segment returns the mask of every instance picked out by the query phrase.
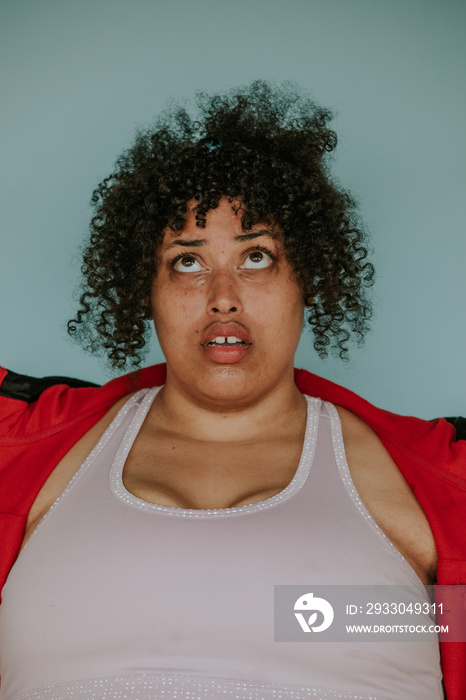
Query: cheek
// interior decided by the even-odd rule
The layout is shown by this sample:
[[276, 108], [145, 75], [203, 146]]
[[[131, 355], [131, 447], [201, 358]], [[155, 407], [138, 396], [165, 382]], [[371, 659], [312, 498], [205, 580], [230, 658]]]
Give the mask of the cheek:
[[273, 354], [287, 356], [294, 352], [301, 336], [303, 326], [304, 310], [300, 292], [292, 285], [267, 293], [255, 298], [255, 307], [252, 315], [255, 320], [256, 327], [260, 327], [263, 340], [268, 351], [273, 350]]
[[152, 297], [152, 304], [155, 326], [158, 333], [168, 332], [172, 333], [176, 332], [180, 327], [185, 330], [196, 320], [200, 306], [197, 296], [193, 294], [190, 290], [184, 289], [172, 290], [168, 287], [163, 287], [155, 292]]
[[298, 316], [300, 318], [304, 310], [304, 306], [301, 292], [294, 282], [290, 280], [290, 283], [285, 285], [274, 294], [273, 304], [276, 315], [286, 322], [284, 324], [293, 324]]
[[300, 290], [296, 290], [295, 286], [290, 286], [277, 302], [277, 315], [280, 319], [280, 334], [282, 338], [292, 345], [299, 341], [302, 332], [304, 316], [304, 306]]

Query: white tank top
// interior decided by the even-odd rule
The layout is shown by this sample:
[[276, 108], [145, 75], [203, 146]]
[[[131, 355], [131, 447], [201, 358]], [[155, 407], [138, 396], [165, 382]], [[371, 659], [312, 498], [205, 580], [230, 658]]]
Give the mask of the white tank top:
[[334, 405], [307, 396], [307, 425], [300, 463], [290, 484], [278, 494], [260, 502], [233, 508], [201, 510], [162, 506], [143, 501], [126, 491], [121, 478], [126, 457], [159, 388], [139, 390], [123, 407], [73, 479], [37, 527], [13, 567], [5, 584], [0, 612], [0, 646], [1, 700], [304, 700], [439, 700], [443, 698], [438, 642], [354, 642], [299, 643], [274, 641], [274, 586], [331, 584], [416, 585], [422, 602], [428, 599], [418, 576], [369, 515], [355, 490], [346, 461], [339, 417]]

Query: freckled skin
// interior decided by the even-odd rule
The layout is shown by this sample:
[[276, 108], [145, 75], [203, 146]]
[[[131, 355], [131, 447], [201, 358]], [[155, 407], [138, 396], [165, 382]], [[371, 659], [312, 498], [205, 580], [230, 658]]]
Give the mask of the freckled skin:
[[[205, 228], [197, 227], [193, 210], [194, 202], [190, 203], [186, 226], [181, 233], [167, 229], [159, 254], [159, 264], [152, 291], [151, 302], [156, 332], [167, 361], [167, 381], [164, 392], [176, 391], [197, 404], [213, 410], [228, 410], [233, 406], [237, 410], [256, 403], [272, 392], [284, 390], [288, 393], [295, 390], [293, 376], [294, 357], [302, 329], [304, 307], [301, 290], [290, 266], [284, 255], [280, 240], [264, 234], [254, 240], [240, 241], [234, 239], [244, 233], [241, 224], [241, 212], [235, 213], [227, 199], [223, 197], [218, 208], [207, 213]], [[252, 340], [250, 350], [241, 361], [230, 365], [212, 361], [206, 356], [200, 343], [201, 336], [212, 323], [236, 322], [248, 331]], [[268, 247], [276, 259], [264, 264], [268, 257], [265, 253], [261, 262], [266, 266], [247, 269], [243, 265], [247, 256], [257, 245]], [[196, 257], [195, 268], [181, 265], [182, 271], [174, 269], [170, 262], [181, 253]], [[202, 239], [206, 242], [199, 247], [170, 246], [175, 239], [192, 240]], [[252, 229], [264, 230], [264, 225]]]

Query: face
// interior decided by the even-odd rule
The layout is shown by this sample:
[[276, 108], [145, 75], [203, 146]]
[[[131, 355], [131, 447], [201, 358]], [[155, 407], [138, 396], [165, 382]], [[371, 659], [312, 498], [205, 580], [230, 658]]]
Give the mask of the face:
[[207, 212], [205, 228], [197, 227], [193, 208], [197, 202], [190, 202], [185, 228], [180, 232], [174, 232], [167, 228], [159, 251], [158, 266], [152, 289], [151, 302], [156, 332], [167, 362], [167, 389], [177, 389], [200, 405], [224, 407], [251, 405], [286, 383], [294, 383], [293, 362], [303, 323], [303, 303], [301, 290], [290, 265], [285, 257], [279, 233], [276, 229], [258, 224], [245, 233], [241, 225], [241, 209], [236, 215], [227, 199], [223, 197], [218, 208]]

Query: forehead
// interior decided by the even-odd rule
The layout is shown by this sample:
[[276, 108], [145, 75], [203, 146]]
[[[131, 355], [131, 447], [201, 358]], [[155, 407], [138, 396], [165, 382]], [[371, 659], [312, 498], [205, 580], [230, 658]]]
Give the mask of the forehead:
[[244, 232], [242, 225], [242, 220], [244, 211], [240, 206], [239, 202], [229, 202], [226, 198], [222, 198], [217, 208], [208, 210], [205, 216], [205, 226], [197, 226], [195, 207], [197, 203], [195, 200], [189, 201], [183, 230], [174, 231], [168, 227], [164, 230], [163, 248], [172, 247], [185, 241], [195, 242], [200, 245], [208, 242], [213, 239], [231, 239], [237, 241], [250, 240], [265, 235], [277, 240], [281, 238], [277, 226], [271, 226], [264, 223], [258, 223], [252, 226], [250, 231]]

